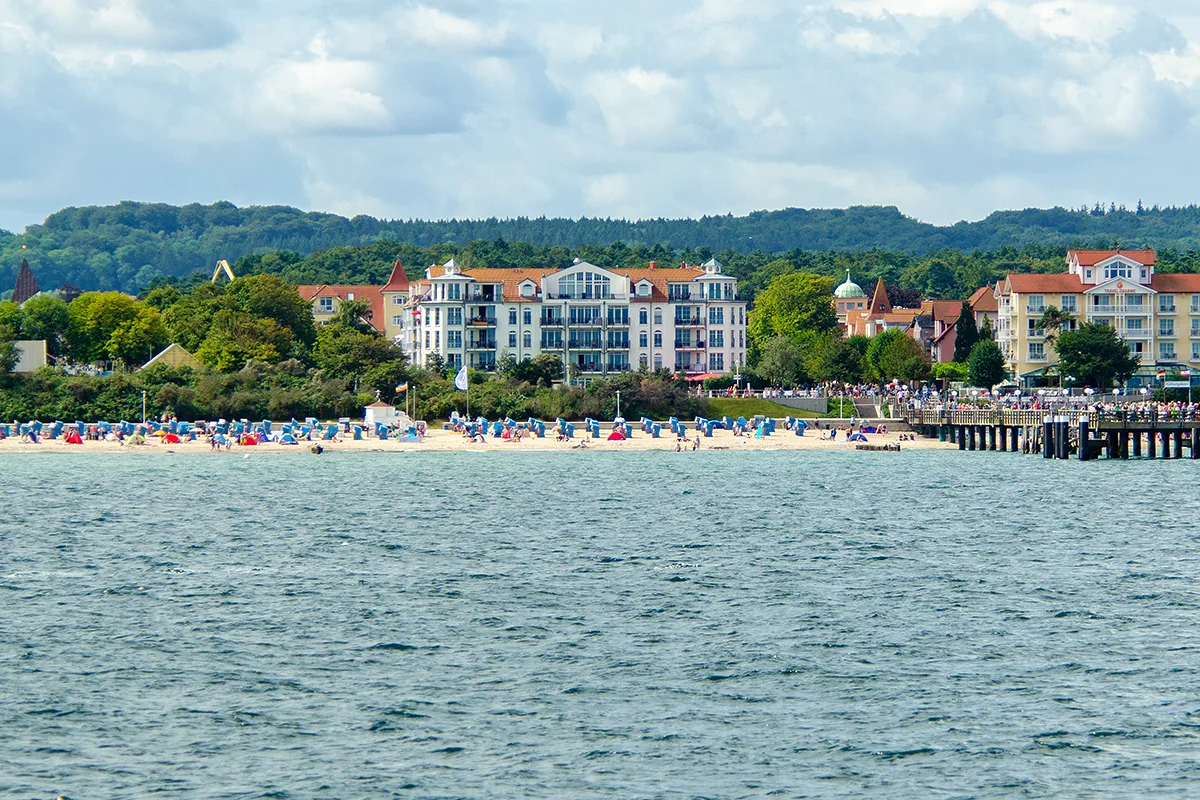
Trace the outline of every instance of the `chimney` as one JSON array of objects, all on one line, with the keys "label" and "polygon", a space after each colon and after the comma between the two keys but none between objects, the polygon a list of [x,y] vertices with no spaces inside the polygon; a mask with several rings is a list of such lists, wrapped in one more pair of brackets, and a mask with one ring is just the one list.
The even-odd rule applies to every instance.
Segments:
[{"label": "chimney", "polygon": [[657,269],[657,261],[650,261],[649,264],[649,269],[653,270]]}]

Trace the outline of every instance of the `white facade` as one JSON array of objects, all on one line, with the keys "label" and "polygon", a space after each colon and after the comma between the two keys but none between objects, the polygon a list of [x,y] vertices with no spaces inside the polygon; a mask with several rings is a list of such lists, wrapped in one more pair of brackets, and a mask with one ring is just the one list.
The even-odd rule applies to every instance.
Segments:
[{"label": "white facade", "polygon": [[737,297],[736,278],[722,274],[722,265],[713,259],[701,267],[682,266],[670,269],[610,270],[580,261],[556,271],[494,269],[464,270],[453,261],[427,269],[426,280],[414,284],[409,296],[405,330],[398,337],[413,363],[422,364],[435,352],[453,368],[465,362],[475,369],[493,370],[498,356],[507,353],[522,361],[543,353],[554,353],[590,377],[644,368],[690,373],[727,373],[746,362],[746,306]]}]

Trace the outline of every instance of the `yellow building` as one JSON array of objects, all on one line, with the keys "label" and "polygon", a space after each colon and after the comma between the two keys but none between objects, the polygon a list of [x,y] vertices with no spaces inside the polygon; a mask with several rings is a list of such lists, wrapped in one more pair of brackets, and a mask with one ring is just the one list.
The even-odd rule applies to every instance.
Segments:
[{"label": "yellow building", "polygon": [[1057,355],[1039,321],[1050,306],[1069,313],[1073,318],[1063,329],[1074,329],[1081,321],[1109,325],[1128,342],[1131,353],[1140,359],[1141,365],[1132,384],[1155,374],[1159,368],[1169,369],[1200,365],[1200,274],[1155,274],[1156,254],[1151,250],[1071,251],[1067,254],[1068,272],[1061,274],[1010,274],[994,288],[997,305],[996,340],[1014,377],[1026,386],[1048,376],[1054,382],[1070,376],[1057,376]]}]

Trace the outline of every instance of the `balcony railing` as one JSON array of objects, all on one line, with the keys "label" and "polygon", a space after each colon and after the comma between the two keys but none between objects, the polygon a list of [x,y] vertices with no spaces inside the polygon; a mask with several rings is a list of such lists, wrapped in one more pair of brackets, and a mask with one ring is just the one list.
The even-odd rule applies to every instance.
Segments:
[{"label": "balcony railing", "polygon": [[496,325],[497,318],[493,316],[489,317],[472,317],[468,320],[468,324],[475,325],[493,326]]},{"label": "balcony railing", "polygon": [[544,327],[560,327],[564,325],[564,318],[560,317],[547,317],[543,316],[540,321],[540,324]]},{"label": "balcony railing", "polygon": [[497,345],[495,341],[479,341],[481,342],[468,341],[468,349],[483,350],[495,350]]},{"label": "balcony railing", "polygon": [[675,318],[675,326],[688,326],[690,327],[704,326],[703,317],[695,316],[697,317],[679,317]]},{"label": "balcony railing", "polygon": [[1124,338],[1129,339],[1149,339],[1149,330],[1145,329],[1126,329],[1124,333]]}]

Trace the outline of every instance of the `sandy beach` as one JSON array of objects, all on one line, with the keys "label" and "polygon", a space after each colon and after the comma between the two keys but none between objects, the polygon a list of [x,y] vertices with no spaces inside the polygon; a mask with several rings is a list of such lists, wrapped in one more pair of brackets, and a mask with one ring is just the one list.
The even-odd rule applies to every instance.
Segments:
[{"label": "sandy beach", "polygon": [[[356,441],[348,437],[340,441],[320,443],[326,452],[399,452],[476,450],[481,451],[523,451],[534,452],[557,451],[617,452],[658,450],[675,451],[676,439],[668,431],[662,438],[654,439],[638,430],[633,438],[623,441],[587,440],[577,433],[574,441],[558,442],[549,434],[544,438],[525,437],[519,442],[489,436],[485,443],[471,442],[459,434],[439,429],[430,431],[423,442],[368,439]],[[17,436],[0,441],[0,454],[50,452],[201,453],[216,455],[260,453],[291,453],[311,456],[311,442],[303,442],[299,445],[260,444],[256,446],[234,445],[230,451],[213,452],[206,441],[164,445],[152,436],[145,445],[124,445],[114,442],[90,441],[71,446],[60,440],[43,439],[39,444],[22,443]],[[810,431],[802,437],[780,430],[768,437],[734,436],[730,431],[716,430],[712,438],[700,437],[700,449],[724,451],[775,450],[813,450],[858,453],[854,443],[846,443],[844,431],[839,431],[836,441],[821,440],[819,432]],[[870,445],[900,444],[901,449],[953,449],[955,445],[931,439],[899,442],[899,433],[868,434]],[[693,442],[697,433],[693,428],[688,434]]]}]

